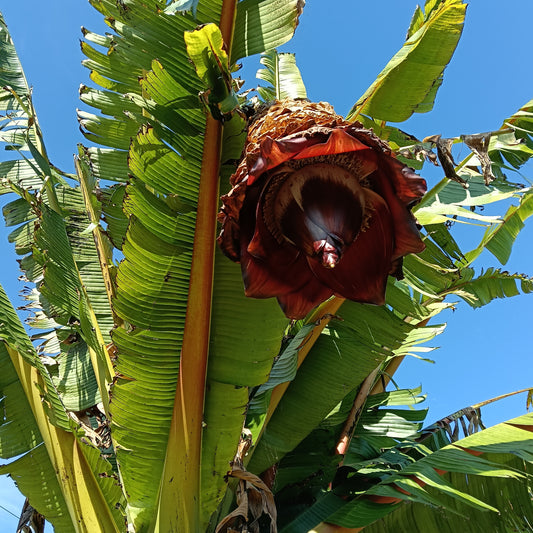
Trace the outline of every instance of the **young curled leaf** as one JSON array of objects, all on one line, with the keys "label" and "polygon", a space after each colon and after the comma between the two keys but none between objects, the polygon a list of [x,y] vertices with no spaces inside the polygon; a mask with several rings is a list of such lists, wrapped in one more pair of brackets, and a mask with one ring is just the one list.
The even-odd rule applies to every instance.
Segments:
[{"label": "young curled leaf", "polygon": [[195,30],[185,32],[184,37],[188,54],[195,67],[198,76],[208,88],[199,95],[216,119],[228,118],[239,103],[234,88],[226,48],[221,31],[214,23],[198,26]]},{"label": "young curled leaf", "polygon": [[386,281],[389,274],[401,277],[401,258],[407,254],[420,252],[425,248],[409,208],[426,192],[426,182],[392,155],[388,145],[358,123],[349,123],[335,113],[329,104],[286,100],[274,103],[261,112],[249,130],[243,159],[231,179],[232,190],[222,198],[223,204],[219,218],[223,228],[218,240],[223,252],[241,265],[246,295],[258,298],[276,297],[286,315],[291,318],[303,318],[313,307],[333,295],[377,305],[384,303]]}]

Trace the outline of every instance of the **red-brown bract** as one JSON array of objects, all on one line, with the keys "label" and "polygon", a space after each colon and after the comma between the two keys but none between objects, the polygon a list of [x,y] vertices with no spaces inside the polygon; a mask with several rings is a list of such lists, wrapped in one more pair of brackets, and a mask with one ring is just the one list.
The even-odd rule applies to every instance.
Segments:
[{"label": "red-brown bract", "polygon": [[275,103],[262,112],[249,129],[243,157],[231,180],[232,190],[222,198],[223,205],[218,217],[223,226],[218,241],[224,254],[241,265],[246,295],[257,298],[276,297],[288,318],[301,319],[314,307],[334,294],[355,301],[382,305],[385,300],[387,275],[402,276],[402,256],[423,251],[424,245],[409,208],[426,193],[426,182],[393,156],[388,145],[358,123],[349,123],[335,113],[329,104],[300,101],[284,101]]}]

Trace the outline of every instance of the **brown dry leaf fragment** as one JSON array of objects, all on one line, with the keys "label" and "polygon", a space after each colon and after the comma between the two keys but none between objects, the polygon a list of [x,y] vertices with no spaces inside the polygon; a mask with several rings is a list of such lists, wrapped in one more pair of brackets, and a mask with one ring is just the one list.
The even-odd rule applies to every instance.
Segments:
[{"label": "brown dry leaf fragment", "polygon": [[463,141],[478,158],[481,166],[482,172],[484,177],[485,185],[489,185],[495,178],[495,177],[492,171],[492,167],[490,158],[488,154],[488,148],[491,136],[491,133],[482,133],[484,134],[468,135],[461,136]]},{"label": "brown dry leaf fragment", "polygon": [[244,468],[242,459],[251,444],[251,439],[247,436],[241,438],[238,451],[232,465],[232,469],[227,476],[239,479],[239,483],[236,492],[237,508],[223,519],[216,528],[215,533],[261,533],[265,531],[265,524],[269,523],[269,533],[277,533],[277,513],[273,495],[268,486],[257,476],[249,472]]},{"label": "brown dry leaf fragment", "polygon": [[17,526],[16,533],[23,533],[27,532],[36,533],[43,533],[45,528],[45,521],[44,516],[37,512],[30,504],[28,499],[26,497]]},{"label": "brown dry leaf fragment", "polygon": [[399,155],[407,159],[413,159],[419,161],[427,161],[431,163],[436,166],[438,166],[438,161],[437,156],[431,149],[427,149],[423,144],[417,144],[404,150],[403,148],[399,151]]}]

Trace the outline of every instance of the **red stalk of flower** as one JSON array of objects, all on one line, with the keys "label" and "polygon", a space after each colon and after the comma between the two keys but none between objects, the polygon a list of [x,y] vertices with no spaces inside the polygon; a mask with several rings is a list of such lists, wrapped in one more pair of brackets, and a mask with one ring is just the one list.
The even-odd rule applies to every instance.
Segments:
[{"label": "red stalk of flower", "polygon": [[419,252],[425,249],[409,207],[418,201],[426,191],[426,182],[393,156],[388,145],[357,123],[346,122],[327,104],[285,100],[271,106],[250,126],[243,158],[231,180],[232,189],[224,198],[220,218],[222,230],[218,240],[223,252],[231,259],[241,263],[246,295],[258,298],[276,297],[289,318],[303,318],[313,307],[333,295],[377,305],[384,304],[387,275],[401,276],[401,258],[407,254]]}]

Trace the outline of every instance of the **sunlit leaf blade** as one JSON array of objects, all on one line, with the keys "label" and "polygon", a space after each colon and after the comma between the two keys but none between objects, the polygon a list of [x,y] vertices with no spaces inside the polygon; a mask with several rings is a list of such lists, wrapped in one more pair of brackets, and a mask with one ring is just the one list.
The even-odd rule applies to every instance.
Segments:
[{"label": "sunlit leaf blade", "polygon": [[284,53],[279,53],[275,50],[262,54],[260,62],[267,68],[258,70],[256,77],[261,80],[265,81],[268,85],[265,87],[258,86],[257,90],[262,99],[267,102],[273,100],[282,100],[286,98],[294,99],[303,98],[307,98],[307,93],[299,70],[296,63],[294,54]]},{"label": "sunlit leaf blade", "polygon": [[[245,297],[242,290],[240,268],[217,253],[215,275],[218,283],[215,287],[211,345],[213,358],[209,373],[211,379],[240,386],[253,387],[265,382],[270,372],[274,358],[278,355],[282,336],[287,322],[274,300],[254,300]],[[244,333],[251,345],[239,348],[239,340]],[[231,314],[227,312],[228,302],[233,302]],[[241,328],[231,327],[233,322],[240,324]]]},{"label": "sunlit leaf blade", "polygon": [[[199,171],[199,161],[195,158],[191,160],[184,158],[164,144],[158,137],[153,129],[149,128],[143,131],[133,141],[130,153],[130,169],[137,175],[142,175],[144,183],[153,188],[159,193],[176,195],[183,200],[189,202],[191,207],[195,207],[196,202],[195,191],[197,184],[197,175]],[[191,176],[190,183],[185,177]]]},{"label": "sunlit leaf blade", "polygon": [[129,222],[123,211],[122,207],[126,191],[126,187],[121,184],[120,184],[100,190],[100,199],[102,203],[102,218],[106,225],[105,233],[114,247],[121,250],[125,237]]},{"label": "sunlit leaf blade", "polygon": [[198,76],[206,86],[206,91],[202,92],[202,97],[207,104],[214,117],[219,118],[227,116],[238,107],[239,101],[234,91],[228,57],[221,31],[216,24],[210,23],[185,33],[184,37],[188,54],[195,67]]},{"label": "sunlit leaf blade", "polygon": [[[0,55],[2,59],[3,66],[0,78],[2,87],[8,86],[12,88],[15,92],[21,96],[27,96],[29,92],[28,86],[17,54],[3,17],[4,16],[0,15],[0,24],[2,28],[0,43]],[[5,101],[9,98],[9,93],[3,88],[0,94],[0,102],[5,105]],[[13,108],[2,106],[2,110]]]},{"label": "sunlit leaf blade", "polygon": [[[457,207],[474,208],[481,205],[488,204],[515,197],[521,192],[516,186],[503,182],[493,183],[488,186],[484,184],[482,176],[471,172],[463,174],[459,173],[468,183],[468,188],[463,187],[455,181],[445,180],[429,191],[418,205],[413,208],[418,219],[424,220],[423,224],[432,224],[431,217],[446,216],[446,209],[452,210]],[[479,213],[471,210],[471,214],[463,213],[463,217],[481,217]]]},{"label": "sunlit leaf blade", "polygon": [[261,386],[254,395],[255,399],[262,395],[279,384],[294,380],[297,370],[297,355],[299,350],[302,346],[306,337],[314,327],[314,324],[307,324],[302,326],[296,335],[294,335],[286,345],[280,355],[276,360],[269,375],[268,381]]},{"label": "sunlit leaf blade", "polygon": [[43,186],[41,177],[35,174],[35,170],[30,161],[24,160],[12,160],[10,161],[4,161],[0,162],[0,194],[5,194],[13,191],[10,185],[12,183],[16,184],[26,190],[40,190]]},{"label": "sunlit leaf blade", "polygon": [[46,262],[47,275],[46,282],[41,285],[41,292],[53,306],[53,312],[57,321],[66,325],[69,321],[74,320],[79,316],[79,297],[81,286],[71,249],[68,242],[68,238],[62,217],[55,212],[43,206],[43,214],[40,226],[36,234],[36,246],[45,253],[41,261]]},{"label": "sunlit leaf blade", "polygon": [[512,169],[518,169],[533,156],[533,101],[529,101],[515,113],[510,117],[505,120],[498,135],[491,137],[488,150],[492,163],[497,176],[503,176],[510,165]]},{"label": "sunlit leaf blade", "polygon": [[[112,418],[114,439],[118,446],[117,454],[122,476],[129,489],[129,517],[135,523],[142,523],[152,519],[157,496],[155,489],[159,484],[166,450],[172,405],[175,397],[180,348],[186,306],[187,278],[190,268],[190,252],[155,237],[137,219],[130,224],[123,250],[125,257],[117,276],[117,295],[114,304],[117,315],[136,328],[128,333],[122,329],[116,329],[112,339],[121,354],[115,371],[120,375],[113,388]],[[145,491],[147,485],[154,487],[154,491]]]},{"label": "sunlit leaf blade", "polygon": [[354,105],[346,118],[355,120],[360,114],[392,122],[403,122],[415,112],[426,112],[431,110],[436,92],[442,81],[443,72],[454,52],[462,32],[466,6],[461,0],[447,0],[439,4],[438,8],[426,14],[424,24],[420,25],[416,32],[408,38],[403,47],[390,61],[374,82]]},{"label": "sunlit leaf blade", "polygon": [[288,41],[294,33],[305,3],[301,0],[266,0],[262,1],[252,0],[242,0],[238,5],[233,46],[231,56],[231,62],[235,62],[244,57],[274,49]]},{"label": "sunlit leaf blade", "polygon": [[93,147],[84,149],[86,157],[90,164],[92,172],[95,178],[99,179],[122,182],[126,182],[128,178],[127,152],[110,149]]},{"label": "sunlit leaf blade", "polygon": [[43,441],[32,414],[31,410],[8,354],[5,344],[0,343],[0,355],[3,371],[0,384],[2,393],[2,408],[4,415],[3,423],[0,427],[0,456],[5,460],[25,453]]}]

